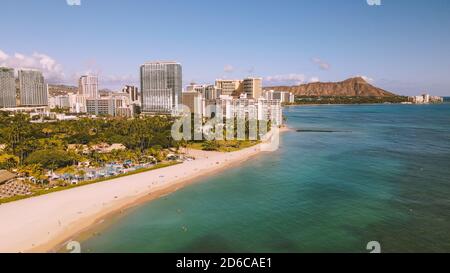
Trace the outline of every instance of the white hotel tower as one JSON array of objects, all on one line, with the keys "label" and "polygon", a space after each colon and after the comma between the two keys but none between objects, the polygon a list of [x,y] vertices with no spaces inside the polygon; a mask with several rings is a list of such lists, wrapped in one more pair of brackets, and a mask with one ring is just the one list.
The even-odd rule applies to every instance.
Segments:
[{"label": "white hotel tower", "polygon": [[91,76],[85,75],[87,76],[81,76],[79,80],[79,95],[82,95],[87,98],[95,99],[99,98],[98,85],[98,77],[96,76]]},{"label": "white hotel tower", "polygon": [[149,114],[170,114],[178,111],[178,107],[182,104],[182,67],[180,63],[174,62],[161,62],[151,62],[143,64],[140,69],[141,89],[141,96],[142,112]]}]

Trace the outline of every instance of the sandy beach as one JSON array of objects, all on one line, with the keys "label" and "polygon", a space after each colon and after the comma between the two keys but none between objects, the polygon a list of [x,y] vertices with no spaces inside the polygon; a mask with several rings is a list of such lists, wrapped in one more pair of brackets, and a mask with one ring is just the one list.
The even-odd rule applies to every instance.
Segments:
[{"label": "sandy beach", "polygon": [[187,152],[197,160],[187,161],[181,164],[134,175],[40,196],[0,205],[0,217],[1,221],[0,230],[0,252],[16,253],[21,252],[49,252],[58,245],[70,240],[74,236],[88,229],[109,215],[120,211],[126,208],[140,204],[175,191],[203,176],[224,170],[234,164],[240,163],[261,152],[266,150],[263,143],[236,152],[226,153],[190,150]]}]

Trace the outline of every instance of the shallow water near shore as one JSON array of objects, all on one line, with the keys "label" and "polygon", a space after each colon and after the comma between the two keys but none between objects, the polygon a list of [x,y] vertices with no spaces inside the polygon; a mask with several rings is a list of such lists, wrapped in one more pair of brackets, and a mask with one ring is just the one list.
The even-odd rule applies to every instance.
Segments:
[{"label": "shallow water near shore", "polygon": [[167,196],[135,208],[119,218],[98,234],[82,242],[82,252],[368,252],[365,247],[369,241],[379,241],[384,252],[450,252],[450,104],[437,105],[356,105],[287,107],[285,111],[289,126],[295,130],[283,134],[280,149],[273,153],[266,153],[250,159],[246,163],[210,177]]}]

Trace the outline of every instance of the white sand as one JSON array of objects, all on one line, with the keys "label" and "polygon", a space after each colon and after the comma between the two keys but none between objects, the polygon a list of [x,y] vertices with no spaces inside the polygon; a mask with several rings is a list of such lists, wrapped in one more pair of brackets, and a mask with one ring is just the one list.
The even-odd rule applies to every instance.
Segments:
[{"label": "white sand", "polygon": [[145,202],[145,197],[154,198],[177,190],[193,179],[203,175],[218,171],[233,164],[244,161],[261,151],[261,144],[238,152],[228,153],[189,151],[195,154],[197,160],[186,162],[182,164],[103,182],[84,186],[59,192],[0,205],[0,252],[44,252],[49,251],[57,245],[67,241],[73,236],[85,230],[109,214],[119,211],[126,207],[139,202]]}]

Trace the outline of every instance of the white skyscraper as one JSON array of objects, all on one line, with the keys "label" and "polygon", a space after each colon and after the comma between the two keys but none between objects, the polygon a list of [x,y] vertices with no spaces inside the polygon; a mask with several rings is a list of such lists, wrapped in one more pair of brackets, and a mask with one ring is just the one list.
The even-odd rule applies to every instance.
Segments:
[{"label": "white skyscraper", "polygon": [[94,99],[99,98],[98,85],[98,76],[93,76],[88,75],[80,77],[79,82],[79,95],[83,95],[87,98],[92,98]]}]

